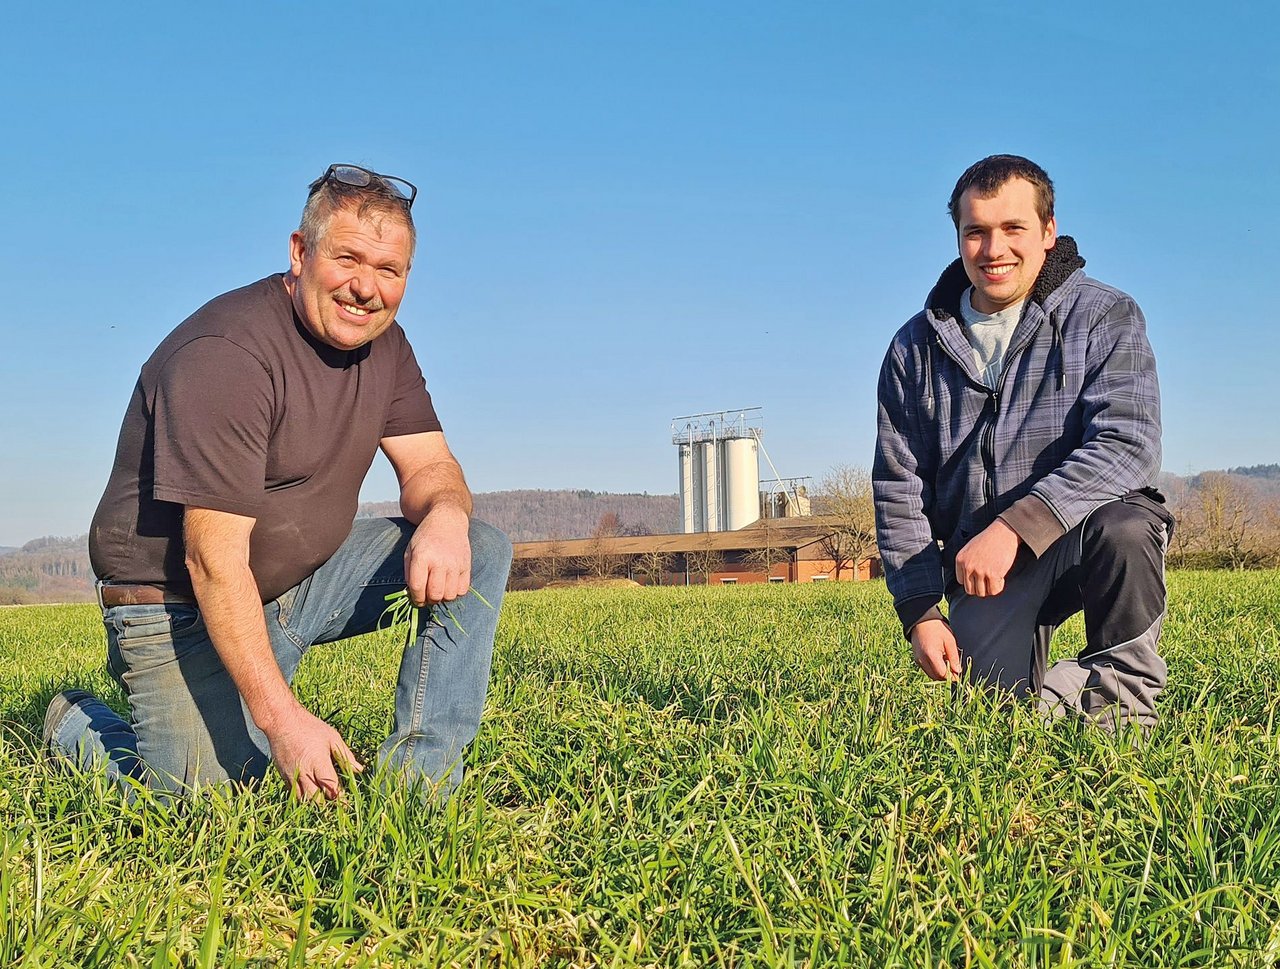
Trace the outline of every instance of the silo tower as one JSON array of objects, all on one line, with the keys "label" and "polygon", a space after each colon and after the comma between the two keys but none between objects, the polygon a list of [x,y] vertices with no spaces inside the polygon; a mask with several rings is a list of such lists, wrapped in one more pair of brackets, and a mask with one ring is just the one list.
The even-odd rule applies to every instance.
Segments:
[{"label": "silo tower", "polygon": [[672,441],[678,448],[682,528],[685,533],[731,530],[747,527],[760,517],[759,476],[760,406],[733,411],[710,412],[672,419]]}]

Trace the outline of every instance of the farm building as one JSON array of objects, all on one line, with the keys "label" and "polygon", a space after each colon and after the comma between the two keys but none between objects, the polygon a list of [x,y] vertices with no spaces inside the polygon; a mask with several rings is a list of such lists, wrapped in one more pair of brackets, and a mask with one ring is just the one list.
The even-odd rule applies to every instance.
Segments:
[{"label": "farm building", "polygon": [[819,517],[759,520],[748,527],[730,531],[634,536],[612,536],[516,543],[510,589],[535,589],[554,583],[624,577],[643,584],[679,585],[868,580],[883,575],[879,558],[872,545],[870,554],[858,554],[847,538],[842,540],[834,519]]}]

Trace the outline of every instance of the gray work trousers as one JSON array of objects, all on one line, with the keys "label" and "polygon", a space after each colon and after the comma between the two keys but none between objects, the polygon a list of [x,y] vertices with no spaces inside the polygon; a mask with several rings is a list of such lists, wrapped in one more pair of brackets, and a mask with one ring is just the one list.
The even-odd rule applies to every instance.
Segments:
[{"label": "gray work trousers", "polygon": [[[1056,718],[1073,712],[1110,729],[1124,723],[1135,723],[1147,730],[1157,721],[1155,699],[1167,681],[1167,667],[1157,648],[1166,606],[1164,557],[1174,521],[1158,491],[1145,488],[1100,506],[1037,559],[1022,551],[999,596],[971,597],[952,580],[948,592],[949,617],[970,683],[993,685],[1024,697],[1037,697],[1044,714]],[[1072,614],[1084,610],[1086,646],[1079,656],[1048,665],[1049,646],[1056,628]]]}]

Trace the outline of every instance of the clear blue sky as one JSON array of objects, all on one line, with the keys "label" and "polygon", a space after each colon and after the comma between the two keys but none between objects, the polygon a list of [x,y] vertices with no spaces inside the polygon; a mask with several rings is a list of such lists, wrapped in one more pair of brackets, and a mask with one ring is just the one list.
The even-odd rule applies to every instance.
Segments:
[{"label": "clear blue sky", "polygon": [[[0,545],[86,531],[110,465],[120,420],[140,365],[165,333],[210,297],[282,268],[308,182],[333,161],[353,161],[418,183],[419,254],[399,318],[415,344],[450,438],[475,490],[566,487],[671,493],[678,487],[669,418],[700,411],[763,405],[767,447],[782,474],[819,476],[834,463],[871,463],[875,376],[887,342],[956,251],[944,203],[959,172],[982,155],[1005,150],[1036,158],[1057,181],[1059,229],[1076,237],[1093,274],[1132,293],[1146,311],[1165,395],[1165,469],[1176,472],[1280,461],[1277,297],[1280,140],[1279,14],[1274,4],[734,3],[77,3],[23,4],[8,13],[0,69],[0,155],[6,180],[0,270],[7,306],[0,371]],[[370,501],[395,497],[394,479],[380,459],[363,493]]]}]

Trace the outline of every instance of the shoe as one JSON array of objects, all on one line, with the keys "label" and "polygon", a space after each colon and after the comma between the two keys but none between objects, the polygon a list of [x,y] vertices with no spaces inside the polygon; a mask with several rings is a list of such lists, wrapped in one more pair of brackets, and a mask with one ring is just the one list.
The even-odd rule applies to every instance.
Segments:
[{"label": "shoe", "polygon": [[44,749],[52,751],[56,749],[56,734],[64,719],[71,710],[85,700],[92,700],[96,699],[92,694],[82,690],[67,690],[59,693],[52,698],[48,707],[44,720],[42,732],[42,738]]}]

